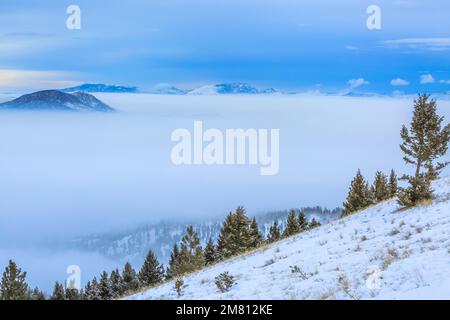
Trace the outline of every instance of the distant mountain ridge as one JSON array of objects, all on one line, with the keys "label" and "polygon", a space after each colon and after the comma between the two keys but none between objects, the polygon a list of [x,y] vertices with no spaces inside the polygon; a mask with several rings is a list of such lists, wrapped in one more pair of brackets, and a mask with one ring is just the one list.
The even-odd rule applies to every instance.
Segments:
[{"label": "distant mountain ridge", "polygon": [[98,84],[91,84],[87,83],[82,85],[63,89],[59,91],[68,93],[75,92],[86,92],[90,93],[94,92],[117,93],[145,93],[167,95],[221,95],[244,94],[272,94],[280,92],[273,88],[259,89],[247,83],[239,82],[233,82],[231,83],[226,83],[207,85],[190,90],[181,89],[169,84],[158,84],[148,89],[141,90],[136,87],[130,87],[114,85]]},{"label": "distant mountain ridge", "polygon": [[218,95],[225,94],[223,95],[232,94],[252,94],[250,95],[259,94],[272,94],[277,92],[275,89],[271,88],[261,90],[254,87],[249,84],[237,82],[238,83],[226,83],[211,85],[204,86],[190,91],[186,94],[193,95]]},{"label": "distant mountain ridge", "polygon": [[23,95],[11,101],[2,103],[0,105],[0,110],[18,110],[37,111],[41,110],[54,111],[80,111],[103,112],[111,112],[115,110],[113,109],[92,95],[82,92],[76,92],[71,94],[55,90],[45,90]]},{"label": "distant mountain ridge", "polygon": [[187,93],[188,91],[176,87],[172,85],[166,84],[159,84],[154,86],[148,90],[142,92],[154,94],[158,94],[175,95],[183,95]]},{"label": "distant mountain ridge", "polygon": [[68,93],[77,92],[86,92],[91,93],[95,92],[118,93],[134,93],[138,92],[138,88],[136,87],[119,86],[115,85],[97,84],[91,84],[87,83],[78,86],[61,89],[60,91]]},{"label": "distant mountain ridge", "polygon": [[[85,83],[81,85],[57,90],[62,92],[69,93],[81,92],[90,93],[143,93],[159,95],[195,95],[199,96],[218,95],[273,95],[277,94],[290,95],[302,94],[326,96],[337,96],[361,98],[392,96],[397,97],[413,97],[416,95],[398,92],[386,93],[380,93],[361,91],[348,90],[344,91],[330,91],[330,92],[314,90],[310,91],[281,91],[271,88],[260,89],[244,82],[232,82],[225,83],[206,85],[191,89],[182,89],[170,84],[166,84],[162,83],[146,89],[141,89],[135,86],[129,86]],[[433,96],[437,98],[446,100],[450,99],[450,91],[444,92],[434,92]]]}]

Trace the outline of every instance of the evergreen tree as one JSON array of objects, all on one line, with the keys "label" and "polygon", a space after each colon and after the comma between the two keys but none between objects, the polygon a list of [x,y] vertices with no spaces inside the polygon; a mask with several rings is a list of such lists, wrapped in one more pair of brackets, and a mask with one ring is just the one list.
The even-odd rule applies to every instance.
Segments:
[{"label": "evergreen tree", "polygon": [[209,239],[205,247],[204,254],[204,258],[205,262],[207,265],[212,264],[217,261],[217,252],[216,247],[211,237]]},{"label": "evergreen tree", "polygon": [[377,171],[376,173],[374,182],[371,188],[371,192],[373,199],[374,202],[377,203],[386,200],[390,198],[390,196],[387,178],[381,171]]},{"label": "evergreen tree", "polygon": [[122,281],[120,273],[118,269],[116,269],[112,271],[110,277],[110,286],[113,299],[114,298],[121,296],[122,292]]},{"label": "evergreen tree", "polygon": [[78,299],[76,300],[86,300],[85,297],[84,289],[82,287],[79,291],[78,289]]},{"label": "evergreen tree", "polygon": [[28,294],[29,298],[29,299],[34,300],[46,300],[46,298],[44,292],[42,291],[37,287],[33,288],[35,289],[30,290]]},{"label": "evergreen tree", "polygon": [[82,299],[82,295],[80,291],[75,286],[75,280],[73,279],[71,279],[67,281],[66,280],[65,295],[66,300],[80,300]]},{"label": "evergreen tree", "polygon": [[250,225],[250,231],[249,248],[256,248],[260,246],[263,241],[263,236],[259,230],[257,223],[256,218],[253,218]]},{"label": "evergreen tree", "polygon": [[96,277],[95,276],[91,282],[91,291],[89,296],[90,296],[89,300],[101,300],[100,287],[99,283]]},{"label": "evergreen tree", "polygon": [[227,216],[224,222],[220,231],[218,242],[218,253],[221,259],[226,258],[234,254],[237,250],[233,242],[234,241],[233,236],[234,231],[233,227],[234,221],[234,215],[231,211]]},{"label": "evergreen tree", "polygon": [[450,124],[441,129],[444,118],[437,115],[436,110],[436,101],[433,99],[429,100],[430,96],[425,94],[420,94],[414,102],[414,107],[413,118],[409,129],[403,126],[401,132],[401,137],[403,141],[400,147],[404,154],[403,158],[406,163],[415,166],[415,171],[414,175],[405,175],[400,179],[405,180],[409,183],[408,188],[401,188],[398,196],[400,204],[408,207],[413,206],[421,201],[432,199],[433,191],[431,188],[431,181],[437,178],[440,172],[449,162],[437,162],[436,160],[445,154],[447,150],[450,137]]},{"label": "evergreen tree", "polygon": [[0,288],[0,300],[25,300],[29,298],[28,291],[28,286],[26,282],[26,272],[22,272],[22,270],[17,267],[16,263],[11,260],[10,259],[7,267],[6,267],[2,277]]},{"label": "evergreen tree", "polygon": [[308,227],[308,229],[311,229],[321,226],[320,222],[318,222],[314,217],[309,224]]},{"label": "evergreen tree", "polygon": [[235,244],[238,248],[236,253],[240,253],[246,251],[247,249],[252,247],[253,243],[251,228],[251,220],[247,216],[244,207],[241,206],[236,209],[234,216],[234,222],[233,229],[234,227],[233,237]]},{"label": "evergreen tree", "polygon": [[100,277],[99,288],[99,292],[101,300],[107,300],[111,299],[113,295],[112,292],[110,284],[110,282],[108,274],[106,271],[103,271]]},{"label": "evergreen tree", "polygon": [[202,247],[200,246],[200,242],[199,238],[197,234],[194,230],[192,226],[188,226],[186,230],[186,234],[182,237],[180,248],[181,246],[181,251],[178,258],[177,269],[176,275],[187,273],[194,271],[200,268],[205,265],[205,262]]},{"label": "evergreen tree", "polygon": [[220,258],[225,258],[244,252],[249,249],[254,247],[255,241],[255,232],[252,232],[252,222],[247,216],[244,207],[238,207],[235,212],[228,215],[223,225],[219,235],[218,244],[218,250]]},{"label": "evergreen tree", "polygon": [[169,265],[166,272],[168,278],[171,278],[178,274],[179,274],[180,254],[179,249],[177,244],[174,244],[173,251],[172,249],[171,256],[169,261]]},{"label": "evergreen tree", "polygon": [[359,169],[358,169],[357,173],[354,179],[352,180],[348,195],[345,203],[343,204],[344,206],[343,216],[346,216],[357,211],[367,207],[372,204],[372,196],[368,184],[365,180]]},{"label": "evergreen tree", "polygon": [[83,300],[94,300],[92,299],[91,299],[93,295],[93,290],[92,286],[91,281],[88,281],[86,285],[85,286],[82,297]]},{"label": "evergreen tree", "polygon": [[77,289],[73,287],[66,287],[65,292],[65,299],[68,300],[81,300],[81,294],[78,289]]},{"label": "evergreen tree", "polygon": [[297,218],[296,217],[296,211],[293,209],[291,209],[288,215],[286,228],[285,229],[283,233],[283,237],[288,237],[296,234],[300,232],[300,229]]},{"label": "evergreen tree", "polygon": [[388,186],[389,197],[392,198],[396,196],[398,187],[397,180],[397,176],[394,170],[392,169],[390,173],[389,179]]},{"label": "evergreen tree", "polygon": [[308,222],[304,213],[302,212],[300,212],[298,216],[298,224],[299,230],[300,232],[304,231],[308,229]]},{"label": "evergreen tree", "polygon": [[163,280],[164,274],[164,269],[162,265],[158,261],[151,249],[149,251],[142,267],[138,275],[142,287],[143,286],[150,286],[158,283]]},{"label": "evergreen tree", "polygon": [[281,236],[280,228],[277,221],[275,221],[271,227],[269,229],[269,234],[267,240],[267,242],[271,243],[280,240]]},{"label": "evergreen tree", "polygon": [[50,298],[50,300],[65,300],[65,291],[63,285],[57,281],[54,286],[53,292]]},{"label": "evergreen tree", "polygon": [[129,262],[127,262],[124,267],[122,274],[122,286],[121,291],[124,293],[128,291],[136,291],[139,287],[139,281],[137,277],[136,272]]}]

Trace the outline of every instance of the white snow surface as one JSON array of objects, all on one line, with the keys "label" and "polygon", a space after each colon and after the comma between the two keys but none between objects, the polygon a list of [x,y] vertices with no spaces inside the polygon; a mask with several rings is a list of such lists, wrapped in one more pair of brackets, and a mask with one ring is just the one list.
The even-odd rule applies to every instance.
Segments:
[{"label": "white snow surface", "polygon": [[[174,289],[174,280],[126,298],[131,300],[154,299],[364,299],[450,299],[450,177],[439,179],[434,184],[436,198],[432,203],[401,211],[395,199],[383,202],[346,218],[324,225],[319,228],[297,235],[253,252],[212,266],[184,277],[184,284],[181,297],[178,297]],[[235,277],[235,285],[226,293],[220,293],[214,282],[215,277],[226,270]],[[300,268],[301,272],[291,272],[291,265]]]}]

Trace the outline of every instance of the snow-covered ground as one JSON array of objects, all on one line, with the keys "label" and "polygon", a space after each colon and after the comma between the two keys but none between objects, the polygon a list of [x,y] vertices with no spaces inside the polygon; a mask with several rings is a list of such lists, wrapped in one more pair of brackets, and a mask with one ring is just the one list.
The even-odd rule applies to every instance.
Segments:
[{"label": "snow-covered ground", "polygon": [[[444,178],[433,184],[437,197],[432,203],[407,210],[400,210],[395,200],[390,200],[372,207],[349,217],[287,239],[257,251],[208,268],[185,277],[181,299],[450,299],[450,178]],[[129,297],[127,299],[177,299],[173,280],[160,286]],[[225,270],[234,276],[236,283],[228,293],[220,293],[214,283],[214,278]],[[295,265],[300,272],[292,272]]]}]

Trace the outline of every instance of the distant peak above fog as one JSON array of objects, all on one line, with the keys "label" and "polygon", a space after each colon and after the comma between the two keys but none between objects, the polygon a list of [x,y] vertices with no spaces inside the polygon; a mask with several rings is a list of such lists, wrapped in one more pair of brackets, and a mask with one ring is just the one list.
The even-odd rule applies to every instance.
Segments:
[{"label": "distant peak above fog", "polygon": [[167,95],[220,95],[243,94],[270,94],[281,93],[273,88],[259,89],[247,83],[239,82],[233,82],[231,83],[224,83],[201,86],[197,88],[188,90],[179,88],[173,85],[167,84],[158,84],[148,89],[144,89],[142,90],[136,87],[129,87],[118,85],[94,84],[83,84],[79,86],[62,89],[61,91],[66,93],[77,92],[86,92],[91,93],[95,92],[118,93],[145,93]]},{"label": "distant peak above fog", "polygon": [[118,93],[134,93],[138,92],[138,88],[136,87],[131,87],[114,85],[98,84],[91,84],[87,83],[78,86],[66,88],[61,90],[60,91],[68,93],[77,92],[97,92]]},{"label": "distant peak above fog", "polygon": [[45,90],[23,95],[18,98],[11,101],[0,104],[0,110],[20,110],[37,111],[41,110],[50,111],[82,111],[105,112],[111,112],[115,110],[113,109],[92,95],[84,92],[67,93],[56,90]]},{"label": "distant peak above fog", "polygon": [[270,94],[278,92],[275,89],[271,88],[261,90],[246,83],[241,83],[225,83],[205,86],[189,91],[188,94],[193,95],[203,95],[232,94]]}]

